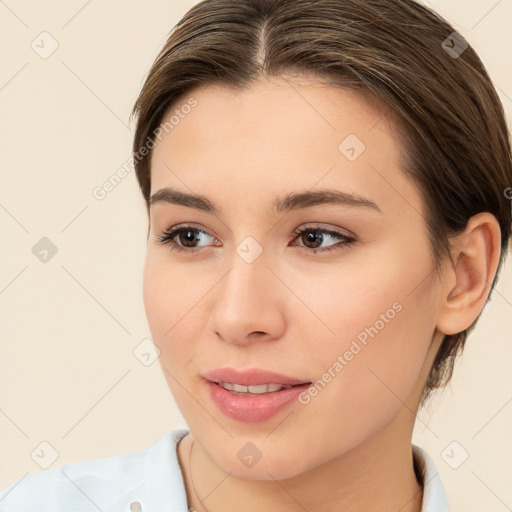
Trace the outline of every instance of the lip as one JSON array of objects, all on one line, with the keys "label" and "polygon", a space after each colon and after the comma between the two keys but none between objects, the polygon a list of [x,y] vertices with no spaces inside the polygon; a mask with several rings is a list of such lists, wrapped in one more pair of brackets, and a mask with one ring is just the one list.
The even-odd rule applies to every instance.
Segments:
[{"label": "lip", "polygon": [[289,385],[296,385],[310,383],[310,381],[291,377],[271,371],[257,368],[245,370],[239,370],[230,367],[226,367],[213,370],[202,375],[207,380],[211,382],[223,382],[236,383],[247,386],[252,385],[272,384]]},{"label": "lip", "polygon": [[[223,414],[235,420],[247,423],[258,423],[268,420],[294,402],[302,392],[310,386],[312,382],[261,369],[254,369],[242,371],[231,368],[221,368],[203,374],[204,381],[208,389],[211,399]],[[247,386],[251,385],[272,384],[291,385],[295,387],[256,395],[244,395],[229,391],[220,386],[217,382],[226,382],[242,384]]]}]

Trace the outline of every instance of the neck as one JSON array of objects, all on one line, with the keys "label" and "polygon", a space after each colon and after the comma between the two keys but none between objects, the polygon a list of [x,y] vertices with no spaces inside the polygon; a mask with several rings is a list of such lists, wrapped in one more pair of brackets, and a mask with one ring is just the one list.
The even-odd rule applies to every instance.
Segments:
[{"label": "neck", "polygon": [[[417,481],[413,463],[411,439],[412,435],[412,426],[410,421],[411,411],[404,407],[392,422],[361,444],[344,454],[294,477],[282,480],[251,480],[239,478],[220,469],[190,434],[178,446],[180,464],[184,471],[188,502],[199,512],[237,512],[242,508],[247,512],[255,512],[267,509],[276,512],[312,510],[319,512],[342,510],[346,512],[358,512],[372,510],[383,512],[422,512],[423,486]],[[191,446],[193,446],[189,468],[188,455]],[[192,481],[189,476],[191,470]]]}]

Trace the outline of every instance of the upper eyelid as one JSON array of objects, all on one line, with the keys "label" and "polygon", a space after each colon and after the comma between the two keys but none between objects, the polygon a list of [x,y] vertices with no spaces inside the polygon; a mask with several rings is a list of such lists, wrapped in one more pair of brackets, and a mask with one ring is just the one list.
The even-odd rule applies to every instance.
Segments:
[{"label": "upper eyelid", "polygon": [[349,238],[358,238],[355,234],[349,230],[345,228],[337,228],[327,227],[320,225],[313,226],[308,223],[304,223],[306,224],[300,226],[293,231],[295,234],[297,231],[312,230],[318,229],[320,231],[328,232],[330,233]]},{"label": "upper eyelid", "polygon": [[[179,246],[174,240],[178,235],[180,231],[190,228],[195,231],[206,234],[215,240],[216,242],[219,238],[215,235],[210,233],[206,230],[202,228],[198,227],[192,223],[180,223],[175,226],[165,229],[159,234],[156,234],[155,237],[156,241],[163,244],[171,242]],[[190,250],[195,248],[186,248]]]},{"label": "upper eyelid", "polygon": [[192,229],[206,234],[215,238],[218,238],[207,230],[194,223],[178,223],[180,224],[163,229],[157,237],[169,233],[173,233],[181,229],[191,228]]},{"label": "upper eyelid", "polygon": [[[349,230],[345,228],[327,227],[323,225],[319,222],[312,222],[308,223],[304,223],[299,226],[292,231],[292,234],[296,233],[299,229],[302,230],[317,230],[335,233],[335,234],[344,235],[348,237],[356,237],[356,235]],[[194,223],[180,223],[168,228],[162,230],[162,234],[173,232],[179,230],[179,229],[190,228],[206,234],[216,238],[218,238],[217,236],[211,233],[206,229],[202,228],[201,226]]]}]

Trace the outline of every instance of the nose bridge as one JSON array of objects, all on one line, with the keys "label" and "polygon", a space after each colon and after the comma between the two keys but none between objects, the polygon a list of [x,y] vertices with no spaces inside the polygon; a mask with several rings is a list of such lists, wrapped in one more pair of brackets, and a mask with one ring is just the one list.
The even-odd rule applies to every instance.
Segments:
[{"label": "nose bridge", "polygon": [[269,256],[269,252],[263,248],[263,241],[260,242],[264,235],[260,233],[257,240],[253,235],[238,236],[239,242],[232,247],[232,253],[229,258],[229,264],[231,269],[227,277],[226,291],[230,290],[236,294],[240,293],[245,294],[260,281],[266,278],[269,271],[267,267]]},{"label": "nose bridge", "polygon": [[275,278],[267,266],[268,259],[259,243],[251,237],[247,237],[236,248],[230,261],[230,269],[225,278],[224,284],[216,298],[214,309],[214,323],[216,332],[228,341],[239,343],[246,341],[247,336],[253,332],[265,333],[271,337],[278,337],[284,324],[283,311],[275,291]]},{"label": "nose bridge", "polygon": [[269,271],[267,267],[267,259],[262,250],[260,254],[256,254],[256,247],[249,242],[242,242],[236,249],[231,262],[231,269],[227,276],[222,298],[223,302],[227,305],[233,306],[233,311],[245,307],[253,309],[258,307],[258,304],[261,300],[260,294],[264,292],[265,284],[268,279]]}]

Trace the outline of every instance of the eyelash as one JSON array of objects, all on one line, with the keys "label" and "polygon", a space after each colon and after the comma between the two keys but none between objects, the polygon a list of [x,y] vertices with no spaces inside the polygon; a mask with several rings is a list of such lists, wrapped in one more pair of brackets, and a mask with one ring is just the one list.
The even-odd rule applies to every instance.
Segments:
[{"label": "eyelash", "polygon": [[[356,238],[344,234],[340,232],[314,227],[297,228],[293,234],[298,238],[304,233],[311,232],[331,236],[342,240],[342,244],[335,244],[326,248],[312,249],[307,247],[299,246],[299,248],[313,253],[322,252],[327,252],[343,250],[357,242]],[[173,240],[180,234],[190,231],[197,233],[201,233],[210,236],[206,231],[187,225],[168,229],[157,237],[158,242],[166,246],[173,251],[194,253],[205,247],[200,247],[184,248]]]}]

